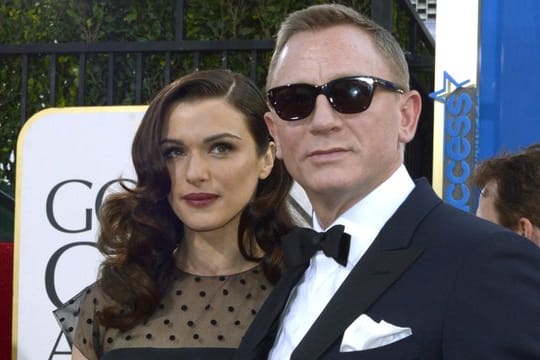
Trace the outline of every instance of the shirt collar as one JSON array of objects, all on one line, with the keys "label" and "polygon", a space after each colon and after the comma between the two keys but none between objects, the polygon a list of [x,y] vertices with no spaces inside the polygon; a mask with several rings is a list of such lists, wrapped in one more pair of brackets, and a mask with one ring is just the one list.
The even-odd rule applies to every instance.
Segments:
[{"label": "shirt collar", "polygon": [[[415,186],[403,163],[390,177],[357,203],[336,219],[329,227],[340,224],[345,226],[345,231],[351,235],[351,245],[349,255],[348,267],[354,266],[371,244],[384,225],[405,200]],[[317,231],[322,231],[314,213],[313,225],[313,229]]]}]

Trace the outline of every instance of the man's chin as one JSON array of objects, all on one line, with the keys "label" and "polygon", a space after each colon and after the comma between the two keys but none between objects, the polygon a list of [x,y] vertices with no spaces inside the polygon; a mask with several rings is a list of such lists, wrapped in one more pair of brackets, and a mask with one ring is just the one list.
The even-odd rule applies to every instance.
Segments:
[{"label": "man's chin", "polygon": [[321,181],[313,181],[314,179],[301,186],[305,189],[308,196],[311,201],[311,196],[320,198],[324,197],[330,200],[334,198],[340,198],[351,194],[351,188],[350,184],[344,181],[340,181],[339,179],[325,178],[327,179],[321,179]]}]

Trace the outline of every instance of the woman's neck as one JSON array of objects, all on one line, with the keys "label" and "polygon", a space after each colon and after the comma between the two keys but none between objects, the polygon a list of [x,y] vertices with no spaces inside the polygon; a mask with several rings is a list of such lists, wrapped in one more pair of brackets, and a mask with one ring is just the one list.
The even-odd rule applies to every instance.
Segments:
[{"label": "woman's neck", "polygon": [[[238,247],[237,233],[229,231],[194,232],[185,228],[184,238],[181,242],[175,254],[176,266],[183,271],[193,274],[206,276],[225,275],[229,275],[239,273],[248,270],[253,267],[255,263],[244,258]],[[254,254],[258,256],[263,255],[261,250],[261,254]]]}]

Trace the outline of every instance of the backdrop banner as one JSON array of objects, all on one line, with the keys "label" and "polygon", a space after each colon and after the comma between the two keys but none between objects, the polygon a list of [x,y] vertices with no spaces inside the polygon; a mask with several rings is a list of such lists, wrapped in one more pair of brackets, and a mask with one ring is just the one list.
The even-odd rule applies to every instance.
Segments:
[{"label": "backdrop banner", "polygon": [[477,155],[478,145],[478,119],[479,115],[477,95],[478,83],[477,77],[479,62],[478,50],[480,46],[478,33],[480,24],[479,9],[479,0],[438,0],[436,21],[435,90],[430,96],[434,99],[433,176],[432,184],[434,189],[444,201],[466,212],[474,212],[476,200],[471,180]]},{"label": "backdrop banner", "polygon": [[55,308],[95,280],[101,256],[95,247],[97,224],[96,213],[106,193],[119,189],[118,179],[135,179],[131,158],[131,145],[134,134],[146,108],[142,106],[128,107],[106,107],[49,109],[39,112],[26,122],[19,135],[17,153],[15,229],[13,328],[13,359],[25,360],[66,359],[70,357],[70,349],[52,313]]}]

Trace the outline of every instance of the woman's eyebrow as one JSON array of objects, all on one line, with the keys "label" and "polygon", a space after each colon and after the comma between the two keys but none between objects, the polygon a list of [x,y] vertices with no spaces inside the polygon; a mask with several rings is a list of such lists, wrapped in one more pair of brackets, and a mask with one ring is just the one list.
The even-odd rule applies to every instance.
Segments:
[{"label": "woman's eyebrow", "polygon": [[[231,138],[237,140],[241,140],[243,139],[239,136],[231,133],[221,133],[213,135],[207,137],[203,139],[203,143],[207,144],[221,139],[227,138]],[[178,139],[165,138],[160,140],[159,144],[162,145],[168,143],[170,143],[178,145],[183,145],[184,143],[183,141]]]},{"label": "woman's eyebrow", "polygon": [[236,140],[240,140],[243,139],[239,136],[231,133],[221,133],[207,137],[203,140],[204,143],[208,143],[225,138],[232,138]]}]

